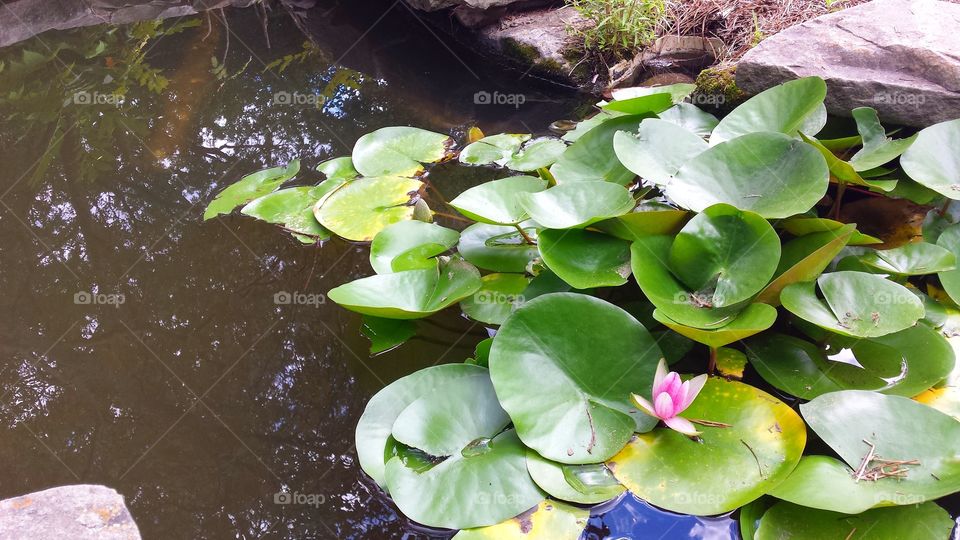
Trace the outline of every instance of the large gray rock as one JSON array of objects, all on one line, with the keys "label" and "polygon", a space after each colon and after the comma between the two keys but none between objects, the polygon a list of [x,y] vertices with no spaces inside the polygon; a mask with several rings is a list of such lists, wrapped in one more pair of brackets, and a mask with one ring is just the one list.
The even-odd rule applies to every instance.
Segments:
[{"label": "large gray rock", "polygon": [[18,497],[0,501],[0,538],[7,540],[40,540],[59,539],[82,540],[140,540],[140,533],[124,503],[123,497],[113,489],[95,485],[75,485],[54,488]]},{"label": "large gray rock", "polygon": [[62,30],[105,23],[121,24],[150,19],[177,17],[196,13],[206,9],[215,9],[230,6],[244,7],[252,4],[253,0],[49,0],[4,0],[0,4],[0,47],[24,40],[48,30]]},{"label": "large gray rock", "polygon": [[936,0],[876,0],[849,9],[815,18],[766,39],[745,55],[736,70],[737,85],[748,93],[755,93],[790,79],[814,75],[824,78],[829,88],[826,105],[831,113],[848,116],[854,107],[873,106],[886,122],[921,127],[960,116],[960,5]]},{"label": "large gray rock", "polygon": [[406,0],[409,5],[414,8],[423,11],[435,11],[452,7],[464,6],[464,7],[482,10],[506,6],[516,3],[526,1],[524,0]]}]

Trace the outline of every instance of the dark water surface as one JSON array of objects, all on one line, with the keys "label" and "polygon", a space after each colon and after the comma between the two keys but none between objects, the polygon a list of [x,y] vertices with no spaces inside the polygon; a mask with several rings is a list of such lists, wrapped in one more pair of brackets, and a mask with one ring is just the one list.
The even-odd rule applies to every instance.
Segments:
[{"label": "dark water surface", "polygon": [[[236,216],[202,222],[202,210],[216,192],[247,173],[301,156],[306,168],[348,152],[358,136],[385,125],[414,125],[447,132],[477,121],[485,131],[543,131],[552,120],[576,116],[585,99],[557,93],[441,41],[408,13],[394,13],[368,31],[380,12],[329,4],[310,25],[319,42],[310,54],[294,57],[284,71],[264,65],[304,51],[302,32],[279,13],[269,21],[270,48],[253,10],[232,12],[228,27],[216,19],[165,37],[101,27],[45,35],[0,51],[0,76],[0,332],[0,499],[65,484],[100,483],[122,492],[145,538],[443,538],[412,527],[360,472],[353,446],[354,426],[368,399],[389,382],[428,365],[465,360],[487,331],[452,312],[419,324],[420,336],[398,350],[370,359],[358,316],[329,303],[277,305],[277,293],[316,294],[370,273],[365,247],[332,240],[321,248],[301,245],[274,227]],[[631,528],[640,522],[652,537],[735,536],[730,520],[676,520],[625,497],[614,512],[591,521],[590,538],[642,538]],[[434,181],[449,198],[490,173],[451,169],[434,171]],[[527,102],[519,107],[474,104],[475,92],[523,93]],[[130,87],[122,104],[110,101],[118,80]],[[302,504],[274,500],[277,492],[299,493]],[[102,40],[106,51],[83,49]],[[136,62],[140,53],[156,74]]]}]

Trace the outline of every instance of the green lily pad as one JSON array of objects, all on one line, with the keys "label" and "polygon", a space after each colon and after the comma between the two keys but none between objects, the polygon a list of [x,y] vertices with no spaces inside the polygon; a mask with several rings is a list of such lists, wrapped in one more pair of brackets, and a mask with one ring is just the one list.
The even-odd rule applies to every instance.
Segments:
[{"label": "green lily pad", "polygon": [[841,159],[832,151],[816,139],[807,136],[802,132],[798,134],[802,140],[819,151],[824,157],[831,175],[839,181],[851,184],[872,187],[888,192],[893,190],[897,184],[897,180],[890,180],[874,179],[868,180],[862,177],[850,163]]},{"label": "green lily pad", "polygon": [[353,281],[330,290],[327,297],[349,310],[366,315],[396,319],[413,319],[422,318],[448,307],[473,294],[481,287],[480,274],[474,266],[460,259],[451,259],[446,263],[430,268],[375,275]]},{"label": "green lily pad", "polygon": [[543,501],[544,496],[526,471],[525,448],[513,430],[508,430],[490,440],[482,439],[423,472],[409,466],[399,457],[391,458],[386,465],[387,484],[391,495],[402,513],[413,520],[428,526],[450,528],[470,528],[494,525],[519,514]]},{"label": "green lily pad", "polygon": [[737,306],[722,308],[714,308],[698,296],[693,295],[671,272],[666,263],[674,238],[667,236],[649,236],[639,238],[631,245],[631,265],[635,279],[646,297],[666,316],[680,324],[697,328],[709,329],[718,328],[733,321],[741,307]]},{"label": "green lily pad", "polygon": [[[821,275],[816,282],[803,282],[790,285],[783,289],[780,298],[784,307],[799,318],[836,333],[853,337],[878,337],[908,328],[925,315],[921,300],[907,289],[878,275],[849,271],[842,271]],[[817,297],[816,291],[817,285],[824,296],[824,301]]]},{"label": "green lily pad", "polygon": [[757,94],[740,105],[720,121],[712,133],[710,141],[711,145],[721,143],[743,135],[762,131],[782,133],[792,137],[800,131],[814,135],[821,130],[826,120],[826,115],[821,113],[827,89],[824,81],[817,77],[806,77],[781,84]]},{"label": "green lily pad", "polygon": [[[951,416],[960,421],[960,362],[956,362],[952,371],[937,385],[914,397],[915,400]],[[952,337],[947,340],[954,350],[955,356],[960,355],[960,339]]]},{"label": "green lily pad", "polygon": [[370,263],[376,273],[385,274],[407,270],[434,268],[437,264],[436,257],[456,245],[460,237],[459,232],[433,224],[417,221],[402,221],[388,226],[377,234],[370,246]]},{"label": "green lily pad", "polygon": [[527,456],[527,469],[536,484],[549,495],[556,499],[585,505],[601,503],[619,496],[626,490],[613,476],[604,464],[576,465],[567,465],[548,460],[528,449]]},{"label": "green lily pad", "polygon": [[873,509],[855,516],[834,512],[811,509],[781,501],[768,510],[761,519],[756,540],[780,540],[787,537],[793,540],[821,540],[830,538],[848,540],[902,540],[908,538],[912,540],[941,540],[949,537],[954,525],[949,513],[933,502],[915,506]]},{"label": "green lily pad", "polygon": [[438,457],[455,455],[476,440],[482,438],[491,438],[502,431],[510,422],[510,418],[500,406],[487,373],[478,372],[475,376],[454,378],[445,384],[434,388],[405,407],[396,418],[392,427],[392,435],[395,441]]},{"label": "green lily pad", "polygon": [[862,148],[850,159],[850,163],[856,171],[862,172],[877,168],[897,158],[911,146],[916,139],[916,135],[903,139],[895,140],[888,137],[885,130],[881,124],[876,110],[869,107],[859,107],[852,110],[862,142]]},{"label": "green lily pad", "polygon": [[763,515],[772,505],[776,503],[776,499],[768,496],[764,496],[740,508],[739,512],[739,527],[742,540],[755,540],[760,521]]},{"label": "green lily pad", "polygon": [[464,313],[472,319],[486,324],[500,325],[513,311],[517,307],[524,302],[523,294],[530,282],[529,278],[522,274],[494,273],[482,277],[480,289],[471,296],[461,301],[461,307]]},{"label": "green lily pad", "polygon": [[924,275],[933,273],[950,271],[956,268],[956,256],[950,251],[937,245],[923,242],[907,243],[897,248],[886,250],[875,250],[860,257],[860,262],[886,273],[900,275]]},{"label": "green lily pad", "polygon": [[[778,225],[791,234],[799,237],[819,232],[836,231],[847,225],[841,222],[823,218],[799,217],[793,217],[780,221]],[[878,238],[863,234],[855,230],[847,245],[855,246],[877,244],[884,242]]]},{"label": "green lily pad", "polygon": [[208,220],[222,214],[229,214],[237,207],[248,203],[267,194],[275,191],[285,182],[293,178],[300,172],[300,160],[293,160],[285,167],[278,167],[262,170],[246,176],[239,181],[223,189],[207,207],[203,216],[203,220]]},{"label": "green lily pad", "polygon": [[614,89],[612,92],[613,99],[621,102],[639,97],[655,95],[659,96],[670,95],[672,103],[678,104],[682,102],[696,90],[696,85],[691,83],[675,83],[675,84],[656,86],[640,86]]},{"label": "green lily pad", "polygon": [[635,174],[627,169],[616,157],[613,143],[615,135],[621,131],[634,132],[646,116],[630,115],[610,120],[593,129],[581,137],[567,149],[550,170],[559,184],[595,181],[603,181],[626,186],[633,181]]},{"label": "green lily pad", "polygon": [[547,500],[518,516],[496,525],[482,528],[462,530],[454,536],[454,540],[578,540],[586,527],[589,516],[588,510],[550,500]]},{"label": "green lily pad", "polygon": [[681,207],[699,212],[716,203],[726,203],[741,209],[752,211],[766,218],[783,218],[809,210],[824,196],[829,183],[829,172],[826,162],[819,151],[803,142],[781,134],[765,132],[748,134],[714,146],[693,158],[678,170],[665,193]]},{"label": "green lily pad", "polygon": [[518,193],[534,193],[542,191],[547,188],[547,182],[539,178],[527,176],[517,176],[484,183],[464,191],[449,204],[455,208],[464,215],[476,221],[484,223],[502,225],[512,225],[525,221],[528,217],[526,212],[522,207],[518,199]]},{"label": "green lily pad", "polygon": [[455,380],[463,378],[488,377],[487,369],[476,366],[464,364],[449,364],[430,367],[416,372],[395,381],[381,390],[371,398],[358,422],[356,430],[356,446],[361,468],[382,487],[386,486],[385,465],[387,450],[387,443],[390,438],[395,420],[409,405],[424,395],[429,395],[435,388],[450,384]]},{"label": "green lily pad", "polygon": [[[956,458],[956,449],[960,443],[960,423],[948,415],[904,397],[859,390],[847,390],[823,395],[799,407],[807,423],[846,463],[824,456],[807,456],[788,479],[771,493],[779,498],[808,507],[854,514],[876,507],[919,504],[960,490],[960,463]],[[917,460],[917,464],[903,465],[907,472],[904,477],[856,480],[854,474],[870,451],[870,445],[874,445],[874,455],[889,460]]]},{"label": "green lily pad", "polygon": [[[937,274],[943,287],[948,296],[956,303],[960,304],[960,268],[956,268],[952,270],[941,271]],[[945,229],[939,236],[937,240],[937,245],[950,251],[956,258],[960,258],[960,224],[956,224]]]},{"label": "green lily pad", "polygon": [[738,350],[725,347],[719,347],[716,352],[716,364],[717,372],[722,376],[728,379],[742,380],[746,366],[748,362],[745,354]]},{"label": "green lily pad", "polygon": [[598,113],[591,117],[577,123],[575,129],[568,132],[563,135],[562,140],[571,143],[575,142],[587,133],[609,121],[620,117],[627,116],[627,114],[615,111],[601,109]]},{"label": "green lily pad", "polygon": [[371,341],[370,352],[373,356],[393,349],[401,345],[411,338],[416,334],[416,327],[413,321],[390,319],[368,316],[364,316],[361,333]]},{"label": "green lily pad", "polygon": [[[523,273],[530,262],[539,256],[537,245],[528,243],[515,227],[493,225],[478,223],[468,227],[461,232],[458,251],[466,260],[480,268],[496,272]],[[528,221],[521,225],[527,236],[533,239],[537,237],[536,226]]]},{"label": "green lily pad", "polygon": [[591,227],[622,239],[632,241],[644,236],[661,235],[670,235],[678,233],[689,219],[691,214],[687,211],[670,209],[646,209],[641,205],[632,212],[607,220],[595,223]]},{"label": "green lily pad", "polygon": [[553,229],[581,228],[596,222],[626,214],[635,206],[635,201],[627,189],[617,184],[606,182],[576,182],[557,186],[537,193],[517,193],[522,206],[533,220],[545,227]]},{"label": "green lily pad", "polygon": [[540,231],[538,239],[539,252],[543,261],[555,274],[575,288],[582,289],[624,285],[631,273],[630,262],[630,242],[598,232],[574,229],[570,230],[559,230],[545,229]]},{"label": "green lily pad", "polygon": [[755,213],[742,211],[726,204],[719,204],[707,208],[688,222],[676,237],[670,249],[668,263],[674,275],[699,297],[706,299],[716,308],[733,306],[751,298],[769,282],[777,268],[781,253],[780,238],[767,221]]},{"label": "green lily pad", "polygon": [[920,324],[886,336],[853,341],[849,348],[829,352],[807,341],[782,334],[766,334],[750,340],[747,344],[747,352],[751,363],[765,380],[781,390],[801,398],[809,400],[826,393],[848,389],[872,390],[888,394],[912,397],[930,388],[950,373],[955,363],[954,350],[940,333],[926,325]]},{"label": "green lily pad", "polygon": [[[644,327],[625,311],[602,300],[576,293],[554,293],[536,298],[517,310],[501,327],[495,339],[490,356],[491,377],[502,405],[510,415],[523,442],[544,457],[561,463],[576,464],[596,463],[606,460],[622,448],[634,432],[650,429],[656,420],[637,411],[629,399],[630,393],[650,389],[657,363],[661,355],[656,343]],[[530,392],[532,381],[536,381],[537,392]]]},{"label": "green lily pad", "polygon": [[754,335],[771,327],[777,318],[777,310],[773,307],[766,304],[759,303],[750,305],[742,311],[730,322],[721,327],[713,329],[701,329],[687,326],[673,320],[659,310],[655,310],[653,315],[656,320],[678,333],[693,340],[713,348],[719,348]]},{"label": "green lily pad", "polygon": [[413,177],[423,172],[423,164],[437,162],[445,157],[452,141],[449,136],[411,127],[399,126],[382,128],[361,137],[355,144],[352,155],[352,160],[356,170],[366,177],[381,177],[392,176]]},{"label": "green lily pad", "polygon": [[756,301],[766,303],[776,307],[780,305],[780,294],[785,287],[794,283],[814,280],[828,267],[830,263],[845,247],[855,232],[854,225],[847,225],[839,229],[810,234],[796,238],[784,244],[775,277],[757,296]]},{"label": "green lily pad", "polygon": [[298,237],[308,237],[313,242],[330,238],[330,232],[320,225],[313,213],[313,206],[324,196],[342,185],[343,180],[338,179],[326,180],[318,186],[289,188],[271,193],[250,202],[241,209],[241,213],[282,227]]},{"label": "green lily pad", "polygon": [[921,130],[913,143],[901,156],[900,164],[904,172],[914,181],[951,199],[960,199],[960,157],[955,150],[960,144],[960,119],[939,123]]},{"label": "green lily pad", "polygon": [[503,165],[507,168],[515,171],[528,172],[548,167],[557,162],[567,149],[567,145],[561,140],[549,137],[542,137],[528,142]]},{"label": "green lily pad", "polygon": [[644,95],[635,95],[628,97],[626,93],[620,92],[620,97],[602,105],[601,109],[620,112],[631,115],[657,113],[667,110],[675,104],[673,96],[668,92],[646,94]]},{"label": "green lily pad", "polygon": [[416,179],[393,177],[361,178],[347,183],[320,201],[314,209],[315,215],[320,224],[339,236],[352,241],[370,241],[381,231],[391,224],[412,219],[415,212],[414,203],[420,199],[419,192],[425,184]]},{"label": "green lily pad", "polygon": [[673,123],[659,119],[646,119],[639,126],[635,134],[623,131],[616,133],[612,142],[617,158],[626,168],[646,181],[661,185],[667,185],[679,169],[694,157],[707,150],[709,146],[701,137]]},{"label": "green lily pad", "polygon": [[496,134],[498,135],[487,136],[466,146],[461,152],[459,158],[462,163],[473,165],[485,165],[494,164],[502,166],[516,154],[522,145],[532,137],[528,134]]},{"label": "green lily pad", "polygon": [[696,399],[683,414],[684,418],[724,423],[731,427],[697,426],[702,432],[699,443],[671,429],[661,428],[639,435],[607,463],[616,477],[632,492],[654,505],[671,511],[697,515],[714,515],[731,511],[756,499],[784,480],[800,460],[806,441],[806,430],[803,421],[790,407],[764,392],[743,383],[710,377]]},{"label": "green lily pad", "polygon": [[657,114],[661,120],[673,123],[701,137],[708,138],[720,121],[713,115],[704,111],[695,105],[688,103],[678,103],[673,107]]},{"label": "green lily pad", "polygon": [[344,156],[325,161],[317,166],[316,170],[324,174],[328,180],[338,179],[347,180],[351,180],[356,178],[360,175],[353,165],[352,159],[348,156]]}]

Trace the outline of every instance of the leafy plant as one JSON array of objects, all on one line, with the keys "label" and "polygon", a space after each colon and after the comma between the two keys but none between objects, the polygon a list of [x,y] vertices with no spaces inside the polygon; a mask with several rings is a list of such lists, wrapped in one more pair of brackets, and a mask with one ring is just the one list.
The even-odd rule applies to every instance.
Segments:
[{"label": "leafy plant", "polygon": [[[960,491],[960,474],[954,453],[960,441],[960,374],[954,352],[960,315],[960,228],[945,210],[960,194],[960,121],[945,122],[900,139],[886,132],[872,109],[855,109],[856,135],[817,139],[826,122],[824,81],[808,77],[776,87],[747,100],[720,121],[684,101],[689,85],[623,91],[563,139],[476,132],[460,151],[451,137],[407,127],[381,129],[359,139],[352,155],[326,161],[317,168],[328,178],[317,185],[287,185],[299,173],[299,163],[255,173],[220,193],[207,210],[210,218],[243,204],[243,214],[276,224],[306,243],[334,236],[370,243],[371,275],[331,289],[329,299],[362,315],[375,352],[397,346],[416,332],[410,321],[458,305],[465,316],[499,329],[464,363],[431,367],[398,379],[372,397],[357,427],[359,463],[407,516],[426,525],[462,529],[457,539],[509,537],[579,538],[587,511],[569,504],[596,504],[629,492],[673,512],[712,516],[741,508],[741,528],[747,538],[850,537],[849,522],[879,538],[904,538],[904,522],[942,538],[951,521],[935,499]],[[837,219],[851,198],[852,204],[930,202],[926,240],[898,245]],[[468,188],[448,202],[432,196],[431,167],[456,158],[462,166],[484,166],[509,175]],[[741,379],[748,364],[765,386],[796,398],[796,407]],[[826,456],[805,449],[809,429],[831,448]]]},{"label": "leafy plant", "polygon": [[657,30],[666,14],[666,2],[662,0],[569,0],[569,4],[583,17],[593,24],[583,27],[571,27],[571,31],[583,38],[584,49],[606,56],[620,58],[628,55],[640,48],[647,45],[655,39]]}]

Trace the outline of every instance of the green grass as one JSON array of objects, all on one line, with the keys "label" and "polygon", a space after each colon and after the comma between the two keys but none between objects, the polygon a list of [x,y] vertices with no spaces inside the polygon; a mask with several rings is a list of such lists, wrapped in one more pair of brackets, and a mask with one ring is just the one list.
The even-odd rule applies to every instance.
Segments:
[{"label": "green grass", "polygon": [[571,29],[582,38],[585,51],[599,54],[605,58],[619,59],[629,56],[634,52],[652,42],[656,37],[656,31],[666,14],[666,0],[567,0],[569,4],[583,17],[593,22],[591,27]]}]

